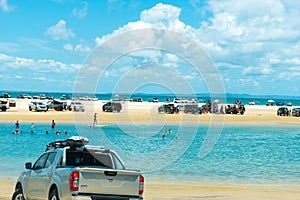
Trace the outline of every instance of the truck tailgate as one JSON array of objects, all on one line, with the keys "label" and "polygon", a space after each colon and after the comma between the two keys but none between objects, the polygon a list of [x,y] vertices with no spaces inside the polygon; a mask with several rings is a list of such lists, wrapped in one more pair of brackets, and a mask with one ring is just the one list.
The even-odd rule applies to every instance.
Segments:
[{"label": "truck tailgate", "polygon": [[122,195],[135,196],[139,194],[139,179],[140,173],[136,171],[124,170],[105,169],[89,168],[80,168],[79,188],[78,192],[81,193],[103,194],[116,195]]}]

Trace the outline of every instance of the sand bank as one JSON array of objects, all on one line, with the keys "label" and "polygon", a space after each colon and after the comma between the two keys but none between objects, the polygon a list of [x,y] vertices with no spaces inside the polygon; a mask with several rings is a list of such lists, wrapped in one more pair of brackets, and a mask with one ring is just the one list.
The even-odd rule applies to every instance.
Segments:
[{"label": "sand bank", "polygon": [[224,115],[210,114],[188,114],[181,112],[178,114],[158,114],[158,107],[163,103],[137,102],[126,102],[122,103],[123,108],[120,113],[108,113],[102,111],[102,106],[106,101],[82,101],[87,111],[83,112],[61,111],[35,112],[29,111],[28,106],[29,100],[17,100],[17,106],[8,110],[7,112],[0,112],[0,122],[13,122],[17,120],[24,122],[49,122],[53,119],[59,122],[84,122],[91,123],[93,120],[93,116],[96,111],[98,114],[98,121],[114,123],[115,122],[141,122],[145,123],[154,122],[198,122],[196,123],[215,121],[228,123],[264,123],[268,122],[281,123],[300,123],[300,117],[277,116],[277,111],[278,107],[274,106],[250,106],[246,105],[246,111],[244,115],[232,115],[228,114]]}]

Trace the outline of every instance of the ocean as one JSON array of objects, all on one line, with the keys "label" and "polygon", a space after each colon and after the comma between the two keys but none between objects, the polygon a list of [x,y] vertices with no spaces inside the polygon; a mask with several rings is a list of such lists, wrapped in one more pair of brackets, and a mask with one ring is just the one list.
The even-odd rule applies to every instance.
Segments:
[{"label": "ocean", "polygon": [[[145,176],[146,183],[173,183],[227,185],[264,186],[299,187],[300,183],[300,134],[298,125],[285,125],[267,124],[257,125],[253,124],[249,125],[225,124],[220,134],[215,135],[215,138],[206,138],[209,125],[205,123],[195,124],[132,124],[127,123],[113,124],[100,128],[90,128],[87,124],[57,123],[55,130],[51,130],[50,123],[35,123],[33,130],[30,123],[20,123],[21,134],[17,135],[12,134],[15,127],[14,123],[0,123],[0,137],[1,141],[0,152],[0,180],[6,180],[15,181],[17,176],[24,168],[25,162],[34,162],[45,149],[47,143],[57,140],[61,140],[76,135],[88,137],[91,145],[99,145],[116,151],[127,165],[127,168],[141,170]],[[206,145],[211,146],[210,151],[201,157],[200,148]],[[56,131],[60,131],[61,135],[56,135]],[[33,136],[30,131],[34,131]]]}]

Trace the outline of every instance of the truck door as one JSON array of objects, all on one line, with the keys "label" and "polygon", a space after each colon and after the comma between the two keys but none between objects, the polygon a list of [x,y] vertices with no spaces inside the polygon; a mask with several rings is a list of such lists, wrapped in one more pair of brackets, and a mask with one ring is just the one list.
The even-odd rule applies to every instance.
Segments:
[{"label": "truck door", "polygon": [[48,189],[50,184],[53,166],[53,162],[55,158],[56,154],[56,152],[49,152],[51,153],[46,153],[41,156],[36,162],[33,167],[31,172],[28,178],[27,185],[28,185],[27,189],[28,193],[28,197],[31,199],[47,199],[48,195]]}]

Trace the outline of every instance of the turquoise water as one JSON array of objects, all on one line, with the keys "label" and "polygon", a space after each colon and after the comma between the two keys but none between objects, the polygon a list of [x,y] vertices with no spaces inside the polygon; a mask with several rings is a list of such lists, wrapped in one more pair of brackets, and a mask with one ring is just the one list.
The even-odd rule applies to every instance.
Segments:
[{"label": "turquoise water", "polygon": [[[117,151],[129,168],[136,168],[143,171],[148,182],[157,182],[176,183],[176,181],[184,182],[216,184],[271,185],[294,187],[300,187],[300,131],[297,125],[278,126],[274,124],[256,125],[240,125],[226,124],[223,128],[222,132],[209,154],[204,157],[199,157],[199,151],[204,142],[208,128],[208,124],[201,124],[197,126],[191,124],[187,125],[167,124],[163,125],[157,124],[149,126],[145,124],[110,124],[106,127],[100,128],[90,128],[85,124],[76,125],[69,123],[61,124],[57,123],[56,130],[51,130],[50,123],[36,123],[34,129],[35,134],[31,136],[31,123],[21,123],[20,129],[23,133],[19,135],[13,135],[14,123],[0,123],[0,138],[2,142],[0,149],[0,180],[14,179],[24,167],[24,163],[29,161],[34,162],[45,148],[47,143],[57,140],[65,139],[73,135],[80,135],[90,138],[90,145],[101,145]],[[164,126],[173,132],[164,134]],[[54,133],[58,130],[62,131],[60,137]],[[167,135],[163,141],[162,137],[163,134]],[[63,135],[66,130],[69,135]],[[48,136],[45,131],[49,131]]]}]

